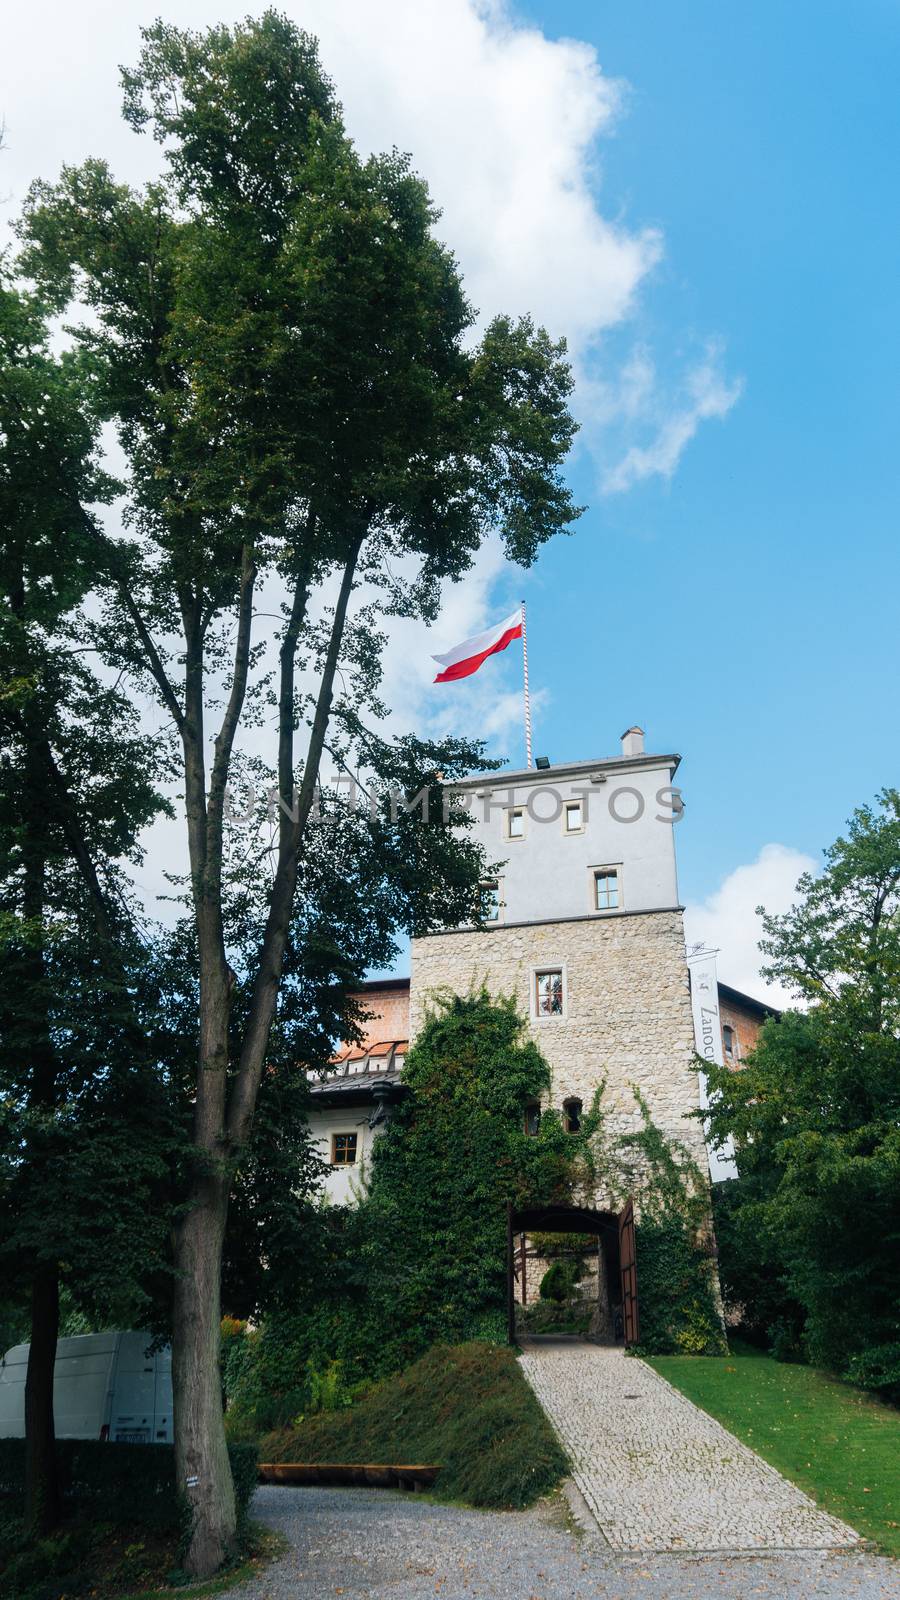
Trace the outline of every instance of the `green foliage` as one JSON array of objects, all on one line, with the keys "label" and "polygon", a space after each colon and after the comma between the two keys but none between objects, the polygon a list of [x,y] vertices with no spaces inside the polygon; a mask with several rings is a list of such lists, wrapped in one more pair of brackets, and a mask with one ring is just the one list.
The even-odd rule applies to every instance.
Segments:
[{"label": "green foliage", "polygon": [[580,1277],[579,1265],[575,1262],[566,1262],[558,1260],[551,1264],[541,1279],[539,1291],[541,1300],[549,1300],[560,1304],[571,1296]]},{"label": "green foliage", "polygon": [[524,1107],[549,1088],[549,1069],[512,1002],[480,993],[439,999],[404,1067],[407,1095],[374,1148],[370,1189],[357,1208],[325,1208],[309,1222],[304,1263],[235,1364],[235,1381],[229,1396],[229,1429],[266,1428],[312,1409],[315,1379],[337,1361],[346,1390],[407,1365],[436,1342],[506,1337],[506,1204],[565,1202],[578,1184],[588,1184],[594,1169],[592,1140],[601,1122],[597,1108],[585,1115],[581,1134],[567,1135],[554,1112],[544,1114],[537,1138],[524,1133]]},{"label": "green foliage", "polygon": [[[741,1181],[726,1203],[722,1273],[758,1338],[766,1321],[777,1352],[829,1366],[890,1396],[900,1395],[893,1351],[900,1334],[900,794],[885,789],[876,808],[862,807],[852,817],[846,834],[827,850],[821,875],[801,879],[799,903],[785,917],[764,919],[770,973],[793,985],[810,1008],[766,1023],[754,1054],[739,1074],[717,1069],[709,1075],[716,1097],[710,1119],[715,1137],[733,1134]],[[752,1290],[768,1273],[769,1282],[756,1309]]]},{"label": "green foliage", "polygon": [[681,1353],[699,1355],[724,1355],[727,1347],[714,1296],[708,1257],[704,1258],[683,1218],[676,1213],[643,1217],[636,1230],[639,1315],[640,1319],[640,1354]]},{"label": "green foliage", "polygon": [[740,1176],[712,1186],[714,1225],[719,1254],[719,1276],[724,1302],[733,1317],[738,1317],[741,1336],[757,1347],[775,1349],[776,1334],[780,1356],[792,1349],[798,1354],[805,1316],[802,1308],[789,1292],[780,1242],[765,1222],[766,1187],[759,1177],[744,1170]]},{"label": "green foliage", "polygon": [[574,1334],[585,1336],[589,1334],[592,1318],[591,1305],[581,1300],[566,1300],[559,1302],[543,1299],[517,1310],[517,1327],[519,1331],[528,1335],[555,1334]]},{"label": "green foliage", "polygon": [[636,1251],[641,1353],[680,1352],[721,1356],[727,1349],[718,1302],[710,1223],[710,1195],[708,1180],[679,1142],[667,1138],[653,1122],[647,1104],[637,1089],[633,1090],[642,1118],[643,1128],[621,1139],[626,1170],[630,1170],[630,1187],[636,1197],[640,1219],[636,1226]]},{"label": "green foliage", "polygon": [[[369,849],[355,850],[367,822],[357,819],[338,865],[312,805],[326,747],[341,771],[398,779],[406,795],[454,771],[471,744],[373,738],[365,723],[382,718],[380,616],[435,617],[443,578],[463,578],[492,532],[522,565],[579,515],[561,471],[576,429],[568,408],[573,382],[564,347],[526,318],[496,317],[478,336],[452,252],[439,238],[428,188],[397,151],[362,159],[348,135],[313,39],[274,10],[199,35],[158,21],[143,31],[140,58],[124,75],[126,121],[164,145],[165,174],[139,191],[120,184],[96,156],[31,189],[22,222],[23,268],[55,311],[74,313],[76,353],[96,375],[96,414],[113,421],[127,465],[124,541],[86,527],[97,618],[92,640],[112,678],[157,699],[177,748],[189,843],[191,936],[206,978],[200,989],[199,1068],[187,1091],[196,1145],[182,1169],[186,1198],[174,1236],[177,1346],[194,1340],[194,1368],[215,1358],[203,1313],[213,1316],[232,1175],[243,1238],[232,1258],[241,1310],[268,1291],[250,1273],[253,1237],[274,1220],[282,1261],[303,1212],[270,1181],[263,1206],[242,1192],[240,1166],[274,1175],[263,1144],[250,1145],[260,1083],[284,1055],[305,988],[345,989],[351,966],[336,934],[387,913],[386,933],[457,925],[468,916],[486,863],[461,826],[371,823]],[[228,861],[226,813],[244,729],[267,728],[270,742],[250,768],[281,800],[277,844],[252,829]],[[212,1475],[223,1458],[208,1439],[189,1440]],[[347,628],[347,601],[363,586],[372,598]],[[211,1527],[194,1555],[206,1563],[219,1540]],[[307,916],[295,916],[298,876],[308,891]],[[378,906],[359,898],[358,883],[376,883]],[[175,1416],[179,1432],[197,1412],[187,1404]],[[270,615],[280,603],[283,621],[273,642]],[[212,1496],[228,1503],[227,1484],[212,1482]],[[343,917],[328,915],[341,887]],[[228,880],[237,855],[244,881]],[[323,617],[320,596],[338,596]]]},{"label": "green foliage", "polygon": [[405,1371],[380,1383],[349,1410],[337,1415],[324,1413],[295,1428],[265,1437],[260,1446],[262,1460],[440,1464],[435,1492],[439,1498],[488,1507],[523,1507],[554,1488],[567,1469],[567,1462],[542,1411],[508,1348],[480,1343],[467,1343],[453,1347],[437,1345]]},{"label": "green foliage", "polygon": [[871,1346],[849,1358],[847,1370],[847,1379],[861,1388],[880,1391],[892,1396],[900,1394],[900,1340],[889,1343]]},{"label": "green foliage", "polygon": [[535,1232],[529,1236],[531,1247],[539,1258],[549,1260],[559,1256],[568,1256],[574,1254],[580,1257],[586,1252],[595,1248],[596,1240],[589,1235],[574,1233],[553,1233]]},{"label": "green foliage", "polygon": [[[63,1523],[59,1531],[45,1538],[25,1539],[21,1517],[25,1440],[0,1439],[0,1586],[8,1600],[64,1600],[65,1596],[103,1596],[105,1600],[116,1600],[122,1593],[162,1586],[167,1576],[176,1574],[186,1544],[189,1510],[176,1492],[172,1446],[145,1446],[69,1440],[57,1442],[63,1498]],[[245,1547],[249,1537],[247,1513],[257,1482],[255,1445],[230,1444],[229,1455],[239,1514],[237,1548]]]},{"label": "green foliage", "polygon": [[[178,1532],[184,1529],[186,1507],[176,1490],[172,1445],[110,1444],[95,1440],[59,1440],[57,1446],[63,1502],[68,1512],[88,1513],[105,1522],[137,1530]],[[25,1440],[5,1438],[0,1439],[0,1502],[16,1511],[23,1500]],[[241,1515],[245,1514],[256,1485],[256,1451],[252,1443],[230,1444],[228,1448]]]},{"label": "green foliage", "polygon": [[[390,1366],[399,1366],[437,1340],[459,1342],[469,1337],[478,1318],[502,1311],[505,1302],[506,1208],[529,1197],[536,1204],[571,1193],[572,1167],[565,1165],[548,1117],[543,1119],[541,1132],[535,1139],[524,1132],[524,1107],[549,1088],[549,1069],[511,1001],[493,1000],[484,992],[438,1000],[403,1068],[407,1094],[389,1128],[374,1147],[371,1187],[364,1209],[370,1230],[371,1313],[383,1335]],[[587,1142],[570,1142],[567,1152],[570,1163]]]},{"label": "green foliage", "polygon": [[[600,1095],[584,1116],[579,1134],[568,1134],[556,1112],[544,1111],[537,1137],[524,1133],[524,1107],[547,1092],[550,1071],[511,1002],[481,992],[438,998],[403,1071],[408,1094],[374,1149],[370,1190],[356,1207],[322,1208],[307,1229],[304,1268],[255,1332],[228,1359],[226,1374],[230,1436],[251,1435],[312,1411],[330,1372],[343,1399],[374,1378],[400,1370],[437,1342],[506,1338],[506,1204],[589,1203],[599,1183],[613,1196],[637,1195],[643,1219],[638,1229],[638,1273],[644,1349],[724,1350],[709,1251],[709,1189],[684,1152],[663,1137],[640,1100],[645,1126],[626,1141],[612,1140],[605,1129]],[[563,1326],[587,1331],[591,1309],[567,1302],[581,1268],[581,1235],[553,1235],[541,1244],[568,1251],[548,1271],[562,1298],[529,1309],[525,1321],[531,1331]]]}]

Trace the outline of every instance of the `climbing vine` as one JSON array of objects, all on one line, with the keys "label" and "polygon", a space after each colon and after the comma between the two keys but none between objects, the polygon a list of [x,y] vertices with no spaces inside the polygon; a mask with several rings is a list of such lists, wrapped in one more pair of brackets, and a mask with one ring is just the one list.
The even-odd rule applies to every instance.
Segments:
[{"label": "climbing vine", "polygon": [[[635,1197],[642,1349],[718,1353],[724,1346],[715,1291],[707,1183],[685,1150],[658,1130],[639,1091],[634,1092],[642,1123],[637,1132],[618,1136],[608,1128],[601,1085],[573,1133],[554,1109],[543,1111],[536,1132],[526,1132],[526,1108],[551,1093],[551,1071],[511,999],[491,997],[483,988],[466,996],[446,995],[437,998],[404,1068],[405,1097],[373,1150],[370,1187],[356,1208],[323,1208],[317,1220],[321,1238],[309,1251],[310,1271],[282,1312],[268,1318],[250,1353],[234,1364],[234,1414],[265,1411],[268,1426],[314,1407],[323,1373],[339,1362],[341,1383],[351,1392],[358,1383],[405,1367],[434,1343],[506,1338],[506,1206],[594,1205],[600,1193],[610,1209],[619,1209],[628,1195]],[[554,1292],[566,1286],[561,1265]]]}]

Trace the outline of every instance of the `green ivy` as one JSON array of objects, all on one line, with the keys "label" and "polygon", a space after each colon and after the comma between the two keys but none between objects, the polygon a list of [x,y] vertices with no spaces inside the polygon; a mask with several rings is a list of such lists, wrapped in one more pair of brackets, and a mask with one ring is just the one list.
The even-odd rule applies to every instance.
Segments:
[{"label": "green ivy", "polygon": [[[617,1208],[632,1193],[641,1219],[636,1235],[642,1348],[650,1352],[724,1350],[712,1262],[708,1183],[681,1147],[661,1134],[636,1090],[643,1126],[623,1139],[611,1135],[604,1120],[601,1085],[576,1134],[567,1133],[557,1112],[545,1110],[536,1136],[525,1133],[525,1107],[550,1093],[550,1070],[511,999],[491,997],[483,988],[467,995],[438,997],[404,1068],[405,1098],[373,1150],[369,1192],[357,1206],[322,1208],[306,1284],[296,1291],[289,1309],[273,1313],[227,1362],[230,1431],[237,1437],[245,1427],[275,1428],[321,1409],[328,1384],[344,1399],[368,1382],[407,1367],[434,1344],[506,1338],[506,1206],[591,1203],[599,1191]],[[564,1301],[572,1295],[571,1265],[559,1259],[548,1270]],[[572,1323],[590,1321],[582,1303],[570,1307]],[[567,1249],[578,1248],[582,1236],[564,1236]]]}]

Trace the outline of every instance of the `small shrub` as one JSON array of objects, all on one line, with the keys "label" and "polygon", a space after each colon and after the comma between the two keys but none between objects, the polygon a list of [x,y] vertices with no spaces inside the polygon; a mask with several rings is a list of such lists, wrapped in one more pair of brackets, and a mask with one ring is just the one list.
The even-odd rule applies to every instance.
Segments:
[{"label": "small shrub", "polygon": [[871,1347],[851,1358],[846,1374],[849,1381],[863,1388],[877,1392],[884,1398],[896,1404],[900,1401],[900,1341]]},{"label": "small shrub", "polygon": [[555,1260],[544,1274],[541,1280],[539,1292],[541,1300],[548,1300],[560,1305],[571,1297],[580,1276],[578,1262]]}]

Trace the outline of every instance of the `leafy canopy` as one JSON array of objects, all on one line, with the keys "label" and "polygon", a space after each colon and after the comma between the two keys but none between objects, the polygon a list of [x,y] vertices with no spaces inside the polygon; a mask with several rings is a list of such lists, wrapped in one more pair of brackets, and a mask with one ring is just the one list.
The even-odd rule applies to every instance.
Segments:
[{"label": "leafy canopy", "polygon": [[873,805],[855,810],[845,834],[826,850],[822,873],[800,879],[798,903],[785,916],[764,918],[769,973],[792,985],[809,1006],[765,1025],[756,1051],[740,1073],[714,1072],[713,1135],[734,1134],[742,1183],[728,1214],[740,1260],[762,1257],[778,1275],[787,1307],[801,1307],[802,1327],[794,1332],[809,1356],[874,1387],[896,1392],[900,1383],[900,793],[887,788]]}]

